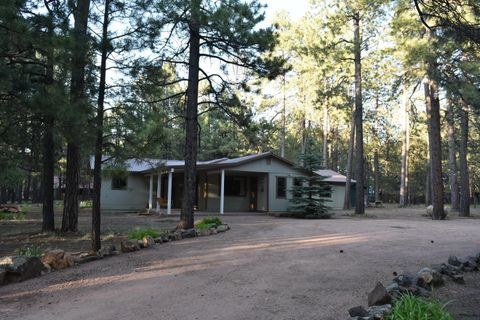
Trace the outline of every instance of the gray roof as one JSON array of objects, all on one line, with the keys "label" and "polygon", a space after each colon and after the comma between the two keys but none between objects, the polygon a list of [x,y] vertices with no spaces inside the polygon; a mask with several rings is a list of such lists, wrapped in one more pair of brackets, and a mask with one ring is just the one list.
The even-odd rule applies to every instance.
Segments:
[{"label": "gray roof", "polygon": [[[186,165],[184,160],[151,159],[150,159],[130,159],[122,162],[128,172],[147,172],[159,169],[168,169],[172,168],[181,169]],[[227,158],[222,158],[205,161],[197,161],[197,168],[202,169],[229,167],[239,166],[239,165],[267,157],[274,157],[290,165],[293,165],[293,163],[270,152],[265,152],[256,154],[248,155],[231,159]],[[109,159],[104,156],[104,164],[113,163],[115,159]],[[91,156],[90,163],[92,169],[94,166],[94,157]]]},{"label": "gray roof", "polygon": [[[321,176],[326,178],[322,180],[322,181],[334,183],[346,183],[346,176],[343,175],[339,173],[329,169],[323,169],[314,171],[317,174]],[[351,180],[352,183],[356,183],[356,181],[352,179]]]}]

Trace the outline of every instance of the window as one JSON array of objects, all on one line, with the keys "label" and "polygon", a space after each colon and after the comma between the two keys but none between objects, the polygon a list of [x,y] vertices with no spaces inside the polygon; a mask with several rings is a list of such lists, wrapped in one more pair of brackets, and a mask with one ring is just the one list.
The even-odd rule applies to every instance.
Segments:
[{"label": "window", "polygon": [[246,177],[234,176],[227,176],[225,177],[224,194],[225,196],[229,196],[244,197],[247,195],[246,188]]},{"label": "window", "polygon": [[279,198],[286,198],[286,177],[277,177],[276,190],[276,197]]},{"label": "window", "polygon": [[294,190],[293,195],[294,198],[298,198],[302,197],[302,192],[300,190],[302,186],[302,179],[297,177],[295,177],[293,182],[294,186]]},{"label": "window", "polygon": [[127,178],[125,177],[114,176],[112,179],[112,184],[111,186],[112,190],[125,190],[127,187]]}]

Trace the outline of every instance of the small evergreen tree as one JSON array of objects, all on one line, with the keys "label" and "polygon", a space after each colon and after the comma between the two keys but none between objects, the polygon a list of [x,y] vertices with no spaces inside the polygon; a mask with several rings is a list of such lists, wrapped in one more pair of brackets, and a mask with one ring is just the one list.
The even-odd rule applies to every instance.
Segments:
[{"label": "small evergreen tree", "polygon": [[294,217],[310,219],[326,219],[333,216],[325,202],[330,202],[329,198],[331,194],[331,189],[329,185],[322,180],[325,178],[318,175],[313,171],[321,169],[322,158],[310,150],[309,150],[300,156],[300,165],[296,167],[308,173],[306,176],[296,177],[292,189],[288,191],[292,192],[292,197],[290,200],[289,210]]}]

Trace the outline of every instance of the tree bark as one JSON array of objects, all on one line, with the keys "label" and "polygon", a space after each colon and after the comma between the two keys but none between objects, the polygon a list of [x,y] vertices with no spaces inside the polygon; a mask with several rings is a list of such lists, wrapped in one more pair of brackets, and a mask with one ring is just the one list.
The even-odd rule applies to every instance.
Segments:
[{"label": "tree bark", "polygon": [[324,107],[323,110],[323,135],[322,133],[323,141],[322,160],[322,164],[324,168],[327,168],[328,158],[328,136],[329,126],[328,111],[327,107]]},{"label": "tree bark", "polygon": [[466,217],[470,216],[470,195],[469,174],[467,158],[468,149],[469,121],[468,106],[466,102],[461,98],[460,122],[460,126],[461,130],[460,135],[460,148],[459,152],[461,192],[460,193],[460,216]]},{"label": "tree bark", "polygon": [[199,22],[200,0],[191,0],[191,15],[189,23],[190,31],[189,62],[189,72],[185,118],[186,137],[185,148],[184,196],[183,197],[182,210],[178,227],[184,229],[193,228],[194,224],[194,210],[196,194],[196,174],[198,127],[198,83],[199,67],[200,45],[200,27]]},{"label": "tree bark", "polygon": [[23,194],[23,200],[25,201],[29,201],[30,199],[30,191],[31,187],[32,173],[30,172],[28,172],[28,176],[27,177]]},{"label": "tree bark", "polygon": [[431,178],[432,202],[433,208],[432,219],[437,220],[441,220],[445,219],[445,215],[443,205],[444,192],[442,176],[442,162],[441,141],[440,118],[440,107],[438,95],[438,86],[436,81],[432,76],[435,72],[435,67],[432,62],[429,65],[429,80],[424,84],[426,101],[427,119],[430,126],[429,135],[430,167]]},{"label": "tree bark", "polygon": [[360,14],[356,12],[353,19],[354,27],[354,50],[355,72],[355,123],[356,135],[355,154],[356,168],[355,173],[357,179],[356,186],[356,201],[355,214],[360,215],[365,213],[364,181],[364,162],[363,139],[363,114],[362,91],[361,59],[361,47],[360,24]]},{"label": "tree bark", "polygon": [[400,207],[408,207],[408,177],[409,147],[409,106],[407,93],[407,89],[404,87],[404,100],[403,104],[404,110],[403,109],[404,118],[402,130],[402,153],[401,176],[400,197],[399,204]]},{"label": "tree bark", "polygon": [[43,141],[43,155],[42,182],[43,188],[42,225],[42,231],[55,231],[54,216],[54,169],[55,165],[54,146],[54,138],[53,134],[54,120],[52,116],[46,116],[44,120],[45,129]]},{"label": "tree bark", "polygon": [[353,154],[355,138],[355,111],[352,112],[351,126],[349,140],[347,160],[346,171],[346,179],[345,188],[344,201],[343,210],[347,210],[351,209],[351,198],[350,194],[351,186],[352,172]]},{"label": "tree bark", "polygon": [[[73,34],[72,62],[71,75],[70,102],[78,114],[79,118],[83,118],[86,112],[85,85],[85,75],[87,60],[88,45],[87,30],[89,12],[90,0],[78,0],[74,12],[74,18],[75,20]],[[81,162],[80,140],[78,135],[71,135],[68,140],[67,153],[66,186],[62,224],[62,232],[77,232],[78,228],[79,196],[79,189]],[[72,127],[82,127],[77,124]]]},{"label": "tree bark", "polygon": [[99,91],[97,105],[96,130],[95,158],[93,174],[93,190],[94,188],[92,203],[92,232],[91,236],[92,240],[92,250],[96,253],[101,247],[101,182],[102,184],[101,170],[103,151],[103,133],[104,111],[104,106],[106,86],[106,63],[108,55],[108,34],[109,18],[110,4],[111,0],[105,0],[104,9],[104,15],[102,31],[101,54],[100,74]]},{"label": "tree bark", "polygon": [[374,154],[374,188],[375,200],[375,204],[380,202],[380,195],[379,197],[380,191],[379,193],[380,186],[379,188],[380,182],[380,173],[379,156],[378,151],[375,151]]},{"label": "tree bark", "polygon": [[455,130],[454,111],[452,101],[451,103],[450,98],[447,102],[447,108],[446,117],[448,125],[448,153],[449,173],[451,200],[451,208],[454,212],[459,210],[459,189],[457,179],[456,149],[455,142]]}]

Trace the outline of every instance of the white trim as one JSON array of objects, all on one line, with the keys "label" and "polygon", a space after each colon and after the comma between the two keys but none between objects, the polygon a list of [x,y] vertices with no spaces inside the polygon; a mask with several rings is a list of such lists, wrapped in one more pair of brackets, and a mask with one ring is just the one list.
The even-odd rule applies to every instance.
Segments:
[{"label": "white trim", "polygon": [[156,205],[156,209],[157,213],[160,213],[160,205],[161,189],[162,175],[160,172],[157,177],[157,194]]},{"label": "white trim", "polygon": [[149,192],[148,205],[148,209],[151,210],[152,208],[153,189],[153,175],[150,175],[149,184]]},{"label": "white trim", "polygon": [[224,214],[224,198],[225,180],[225,171],[223,168],[221,171],[221,181],[220,198],[220,214]]},{"label": "white trim", "polygon": [[168,177],[168,187],[167,206],[167,215],[169,215],[171,214],[172,196],[172,187],[173,173],[174,169],[170,169]]}]

